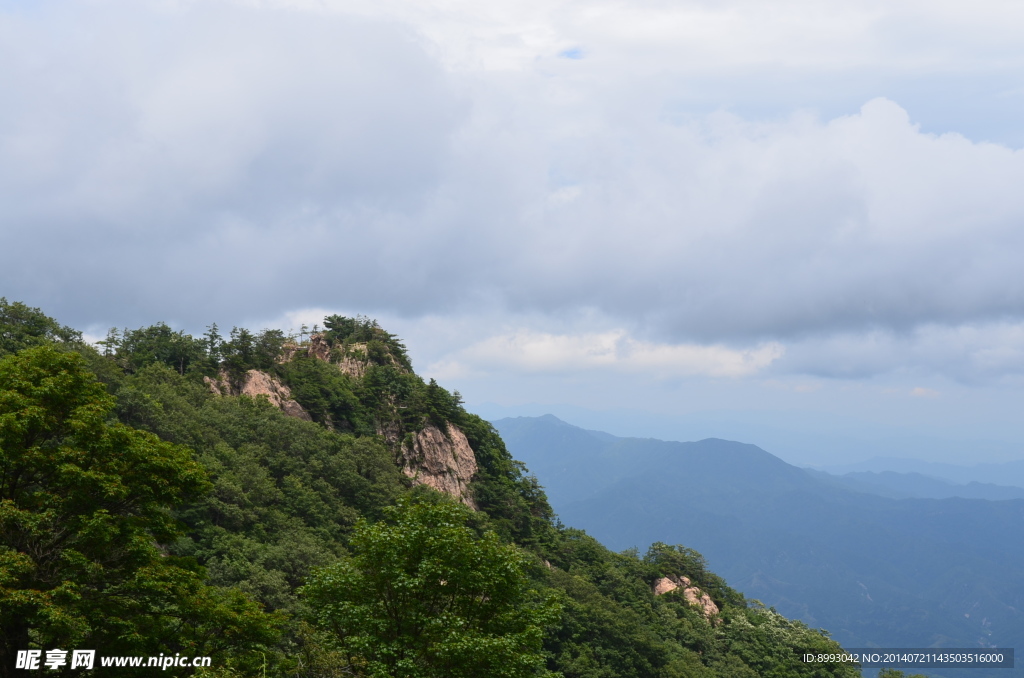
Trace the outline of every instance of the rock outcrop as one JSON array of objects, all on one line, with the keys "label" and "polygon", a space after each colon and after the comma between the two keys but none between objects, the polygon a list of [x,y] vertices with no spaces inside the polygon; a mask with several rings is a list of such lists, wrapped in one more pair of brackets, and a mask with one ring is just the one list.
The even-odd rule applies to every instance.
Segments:
[{"label": "rock outcrop", "polygon": [[469,484],[478,469],[475,455],[464,433],[450,422],[445,432],[432,424],[427,425],[414,438],[411,447],[404,443],[401,448],[403,471],[416,484],[423,484],[453,496],[472,508],[478,508],[470,495]]},{"label": "rock outcrop", "polygon": [[311,335],[307,351],[307,355],[329,363],[335,364],[341,372],[358,379],[364,376],[369,365],[366,343],[354,343],[347,346],[341,356],[335,360],[331,359],[337,357],[322,333]]},{"label": "rock outcrop", "polygon": [[346,352],[336,364],[342,372],[358,379],[364,376],[370,363],[367,352],[367,343],[354,343],[349,346]]},{"label": "rock outcrop", "polygon": [[307,353],[309,357],[316,358],[325,362],[330,362],[331,352],[331,348],[329,344],[322,334],[318,333],[310,336]]},{"label": "rock outcrop", "polygon": [[690,578],[670,576],[661,578],[654,582],[654,596],[662,595],[676,590],[682,587],[684,598],[691,604],[701,608],[705,617],[710,619],[720,611],[709,595],[691,584]]},{"label": "rock outcrop", "polygon": [[267,373],[253,369],[246,372],[242,380],[238,383],[233,383],[228,374],[224,372],[219,373],[218,378],[204,377],[204,381],[213,393],[220,395],[244,395],[252,397],[265,396],[271,404],[280,409],[289,416],[309,421],[311,418],[298,402],[293,399],[289,389]]},{"label": "rock outcrop", "polygon": [[[386,411],[377,424],[377,432],[394,452],[403,473],[417,485],[425,485],[454,497],[473,509],[478,508],[468,487],[478,469],[475,454],[463,432],[455,424],[447,423],[443,430],[434,424],[428,424],[413,436],[405,432],[399,412],[400,406],[393,397],[383,406]],[[224,370],[215,378],[203,377],[208,387],[216,395],[263,397],[287,415],[308,421],[312,418],[293,397],[289,388],[266,372],[250,369],[240,379],[234,379]],[[334,365],[342,372],[358,380],[365,375],[370,363],[368,343],[355,343],[332,347],[321,332],[310,336],[308,344],[285,343],[279,362],[289,360],[302,350],[310,357]],[[389,356],[391,364],[398,365],[393,356]]]},{"label": "rock outcrop", "polygon": [[300,349],[299,345],[289,342],[282,345],[281,353],[275,361],[278,364],[284,364],[292,360],[294,356]]},{"label": "rock outcrop", "polygon": [[663,577],[655,581],[653,591],[655,596],[663,595],[679,588],[680,585],[675,578]]},{"label": "rock outcrop", "polygon": [[[415,485],[423,484],[453,497],[474,509],[478,509],[468,487],[478,468],[475,455],[464,433],[455,425],[448,423],[444,430],[433,424],[428,424],[413,437],[405,433],[399,414],[398,405],[393,399],[384,407],[390,409],[393,416],[383,416],[377,424],[377,432],[395,452],[403,472]],[[334,365],[343,373],[357,379],[364,377],[371,363],[367,343],[360,342],[332,347],[323,333],[315,333],[310,336],[308,344],[301,347],[291,344],[285,347],[289,360],[298,350],[305,349],[307,356]],[[308,414],[292,399],[289,389],[264,373],[250,369],[241,387],[232,388],[225,374],[217,380],[206,379],[215,392],[233,395],[264,395],[274,404],[290,415],[308,419]],[[399,365],[389,353],[387,357],[392,365]]]}]

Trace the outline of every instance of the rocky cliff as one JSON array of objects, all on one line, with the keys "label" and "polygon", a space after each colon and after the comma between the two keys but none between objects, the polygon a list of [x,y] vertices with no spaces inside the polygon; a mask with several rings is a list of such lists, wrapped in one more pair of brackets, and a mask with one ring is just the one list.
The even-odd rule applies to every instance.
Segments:
[{"label": "rocky cliff", "polygon": [[423,484],[453,496],[472,508],[477,509],[468,485],[478,469],[475,455],[464,433],[457,427],[449,423],[445,432],[432,424],[427,425],[415,436],[411,445],[403,444],[401,450],[404,473],[413,480],[414,484]]},{"label": "rocky cliff", "polygon": [[335,365],[344,373],[358,379],[364,376],[370,363],[368,355],[368,345],[364,342],[358,342],[332,348],[323,334],[313,334],[310,338],[307,355]]},{"label": "rocky cliff", "polygon": [[226,372],[220,372],[217,379],[204,376],[204,381],[213,393],[220,395],[244,395],[252,397],[266,397],[272,405],[282,410],[286,415],[309,421],[311,417],[298,402],[293,399],[289,388],[270,375],[259,370],[251,369],[246,372],[240,381],[233,381]]},{"label": "rocky cliff", "polygon": [[[478,469],[476,457],[465,434],[454,424],[448,423],[443,427],[429,422],[413,435],[409,430],[409,424],[400,414],[406,406],[392,395],[376,405],[379,409],[373,416],[376,421],[376,431],[388,444],[403,472],[415,484],[428,486],[455,498],[474,509],[478,508],[472,496],[470,484]],[[381,363],[398,368],[404,374],[414,376],[388,352],[371,361],[368,342],[330,343],[323,333],[316,333],[305,344],[289,343],[284,345],[277,362],[282,365],[303,354],[329,364],[356,380],[362,380],[372,365]],[[250,369],[239,378],[232,379],[228,373],[221,371],[216,378],[205,377],[204,381],[212,392],[218,395],[264,397],[287,415],[305,420],[311,420],[309,413],[293,398],[291,390],[275,377],[261,370]],[[324,423],[331,426],[329,418]]]},{"label": "rocky cliff", "polygon": [[323,334],[312,334],[310,338],[307,351],[307,356],[319,359],[326,362],[331,362],[331,347]]},{"label": "rocky cliff", "polygon": [[[392,402],[390,406],[395,417],[382,417],[377,423],[377,431],[394,451],[405,475],[412,479],[413,483],[425,485],[456,498],[476,510],[469,486],[478,469],[475,455],[464,433],[451,422],[443,429],[432,423],[425,426],[410,439],[397,415],[400,403]],[[323,333],[312,334],[305,351],[308,356],[330,364],[355,379],[362,379],[371,365],[368,342],[356,342],[332,346]],[[392,355],[386,354],[384,360],[389,364],[402,369]]]}]

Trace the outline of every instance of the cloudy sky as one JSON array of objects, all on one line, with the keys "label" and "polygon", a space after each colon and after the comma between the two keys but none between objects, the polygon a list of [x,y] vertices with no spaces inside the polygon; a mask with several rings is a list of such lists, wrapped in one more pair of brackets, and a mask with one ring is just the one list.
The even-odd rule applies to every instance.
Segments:
[{"label": "cloudy sky", "polygon": [[371,314],[406,340],[418,369],[461,391],[471,407],[490,416],[554,412],[573,422],[626,434],[679,438],[722,436],[755,442],[793,462],[823,464],[887,454],[966,462],[1024,457],[1024,151],[1024,5],[1000,0],[852,0],[838,4],[811,0],[417,0],[0,2],[0,295],[30,303],[91,334],[161,321],[199,333],[207,324],[294,327],[332,312]]}]

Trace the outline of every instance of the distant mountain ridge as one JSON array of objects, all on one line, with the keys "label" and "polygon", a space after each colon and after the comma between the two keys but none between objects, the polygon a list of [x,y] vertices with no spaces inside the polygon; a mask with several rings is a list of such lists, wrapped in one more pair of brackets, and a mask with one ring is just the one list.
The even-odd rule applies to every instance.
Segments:
[{"label": "distant mountain ridge", "polygon": [[805,469],[825,482],[833,482],[853,490],[897,499],[908,498],[927,498],[940,499],[957,497],[971,499],[997,500],[1024,499],[1024,488],[973,481],[960,484],[918,473],[900,473],[892,471],[873,472],[867,471],[847,473],[839,476],[811,469]]},{"label": "distant mountain ridge", "polygon": [[973,482],[1006,486],[1024,487],[1024,459],[997,463],[981,463],[971,466],[893,457],[877,457],[865,461],[849,464],[835,465],[826,465],[820,469],[836,475],[862,472],[885,473],[915,473],[957,484],[969,483]]},{"label": "distant mountain ridge", "polygon": [[688,443],[617,437],[578,428],[550,416],[493,421],[512,453],[535,473],[561,520],[585,529],[613,548],[645,547],[651,542],[683,543],[704,553],[710,564],[740,590],[814,626],[827,627],[837,640],[849,647],[1012,646],[1024,633],[1024,500],[988,501],[972,499],[892,499],[847,488],[787,463],[753,445],[714,439]]}]

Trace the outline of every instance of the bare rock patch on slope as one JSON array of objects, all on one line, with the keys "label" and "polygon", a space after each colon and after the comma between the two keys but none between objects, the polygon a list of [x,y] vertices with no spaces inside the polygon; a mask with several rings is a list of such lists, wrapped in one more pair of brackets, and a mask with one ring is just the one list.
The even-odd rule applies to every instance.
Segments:
[{"label": "bare rock patch on slope", "polygon": [[213,393],[219,395],[243,395],[253,397],[266,397],[269,402],[287,415],[299,419],[310,421],[311,417],[299,403],[293,399],[290,389],[272,376],[259,370],[251,369],[246,372],[240,381],[234,383],[226,372],[219,372],[217,379],[204,376],[204,381]]},{"label": "bare rock patch on slope", "polygon": [[411,446],[403,443],[402,450],[403,472],[412,479],[414,484],[423,484],[456,498],[472,508],[477,508],[469,489],[469,485],[478,468],[475,455],[464,433],[454,425],[448,422],[446,432],[431,423],[415,435]]}]

